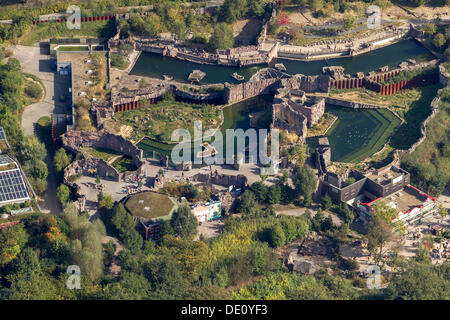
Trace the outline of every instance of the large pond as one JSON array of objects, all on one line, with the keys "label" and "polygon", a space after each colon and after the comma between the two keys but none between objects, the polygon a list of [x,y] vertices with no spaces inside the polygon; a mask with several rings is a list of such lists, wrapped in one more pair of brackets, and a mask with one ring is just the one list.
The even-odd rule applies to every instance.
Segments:
[{"label": "large pond", "polygon": [[[401,122],[394,114],[387,110],[383,109],[375,109],[357,110],[330,105],[326,105],[326,112],[331,113],[339,118],[328,131],[326,135],[329,140],[331,151],[331,160],[333,161],[357,163],[379,151],[389,139],[394,130]],[[308,138],[307,140],[309,147],[314,147],[317,138]]]},{"label": "large pond", "polygon": [[[280,59],[273,59],[272,64],[282,62],[286,67],[289,74],[299,74],[312,75],[321,74],[321,70],[323,66],[332,65],[344,66],[346,73],[353,74],[357,72],[366,72],[374,70],[386,65],[390,66],[394,66],[407,59],[412,59],[419,60],[431,58],[428,50],[415,40],[404,40],[395,44],[353,57],[347,57],[324,60],[312,61],[299,61]],[[212,65],[203,65],[161,56],[156,54],[146,53],[143,52],[137,61],[130,74],[160,78],[164,75],[172,76],[175,80],[182,82],[187,82],[187,77],[192,70],[199,69],[205,72],[207,76],[200,82],[204,84],[219,83],[229,82],[233,83],[237,82],[230,76],[235,72],[237,72],[245,77],[246,82],[252,75],[265,66],[235,67],[228,67]]]},{"label": "large pond", "polygon": [[[263,95],[261,96],[257,96],[235,104],[228,106],[223,109],[224,120],[221,131],[224,136],[227,129],[241,129],[245,130],[250,128],[250,124],[249,113],[260,111],[270,111],[270,106],[274,97],[270,95]],[[159,142],[146,138],[144,138],[144,139],[136,145],[144,151],[144,157],[153,157],[153,152],[166,155],[170,155],[174,145],[172,144],[167,144]],[[226,140],[224,139],[223,147],[226,148]],[[214,142],[212,138],[209,142]],[[235,152],[236,150],[236,144],[235,146]],[[192,153],[191,157],[193,157]]]}]

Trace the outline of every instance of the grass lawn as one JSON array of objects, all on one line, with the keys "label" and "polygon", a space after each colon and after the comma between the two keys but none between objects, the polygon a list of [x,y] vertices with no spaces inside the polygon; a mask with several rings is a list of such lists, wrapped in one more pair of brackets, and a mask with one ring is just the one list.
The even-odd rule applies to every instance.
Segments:
[{"label": "grass lawn", "polygon": [[86,46],[62,46],[57,48],[57,51],[87,51],[90,49]]},{"label": "grass lawn", "polygon": [[336,116],[333,115],[329,113],[324,113],[322,117],[319,120],[313,127],[308,129],[307,133],[307,137],[317,136],[319,135],[323,135],[324,133],[333,122],[336,117]]},{"label": "grass lawn", "polygon": [[81,23],[81,29],[68,29],[65,22],[51,22],[34,25],[28,30],[20,40],[23,45],[32,45],[40,41],[51,38],[73,38],[82,37],[80,38],[90,37],[107,39],[113,36],[115,32],[114,20],[107,21],[98,21]]},{"label": "grass lawn", "polygon": [[145,136],[166,142],[171,142],[171,135],[174,130],[181,128],[187,129],[193,137],[193,129],[194,121],[202,120],[203,130],[219,127],[222,115],[220,108],[216,106],[207,104],[197,105],[189,103],[170,101],[161,101],[159,103],[135,110],[116,113],[113,120],[108,121],[108,126],[114,131],[119,132],[122,126],[130,126],[133,130],[131,137],[132,140],[136,141]]},{"label": "grass lawn", "polygon": [[130,157],[124,156],[123,156],[112,163],[112,166],[120,173],[122,173],[128,171],[133,171],[137,170],[137,167],[132,163],[132,159]]},{"label": "grass lawn", "polygon": [[421,135],[420,130],[421,123],[431,114],[431,108],[430,104],[437,94],[437,90],[442,86],[439,84],[429,86],[419,89],[420,93],[419,98],[411,103],[404,115],[401,115],[405,121],[396,131],[391,140],[390,144],[397,149],[407,149],[419,139]]},{"label": "grass lawn", "polygon": [[110,149],[104,148],[95,148],[87,147],[89,148],[84,148],[82,149],[93,157],[98,158],[100,158],[108,162],[112,159],[118,156],[122,155],[122,154],[116,151]]},{"label": "grass lawn", "polygon": [[169,219],[171,214],[178,206],[176,202],[172,198],[167,195],[149,191],[133,195],[129,198],[125,204],[125,206],[130,213],[135,216],[153,219],[158,218],[165,220]]}]

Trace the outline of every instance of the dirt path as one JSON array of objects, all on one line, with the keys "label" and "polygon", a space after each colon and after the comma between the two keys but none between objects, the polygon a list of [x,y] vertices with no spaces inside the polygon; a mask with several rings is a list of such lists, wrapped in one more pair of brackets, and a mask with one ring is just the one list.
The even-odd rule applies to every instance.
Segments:
[{"label": "dirt path", "polygon": [[118,254],[123,250],[123,246],[120,243],[117,238],[106,235],[102,237],[102,244],[105,244],[109,242],[109,241],[113,241],[115,245],[116,250],[115,251],[113,260],[109,270],[110,275],[114,277],[118,277],[121,271],[121,267],[118,264]]}]

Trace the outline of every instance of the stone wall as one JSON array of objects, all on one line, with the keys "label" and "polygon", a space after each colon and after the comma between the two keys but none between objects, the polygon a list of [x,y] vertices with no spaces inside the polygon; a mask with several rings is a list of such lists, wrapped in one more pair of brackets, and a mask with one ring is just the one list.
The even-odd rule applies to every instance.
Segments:
[{"label": "stone wall", "polygon": [[262,94],[267,94],[271,92],[270,86],[271,86],[279,80],[276,79],[262,79],[264,80],[256,81],[252,82],[252,81],[247,82],[236,85],[231,85],[226,82],[224,89],[224,104],[232,104],[248,98],[256,96]]},{"label": "stone wall", "polygon": [[213,173],[215,174],[207,174],[199,173],[189,178],[193,181],[197,181],[205,183],[220,185],[227,187],[233,185],[239,188],[247,186],[247,177],[244,175],[232,175]]},{"label": "stone wall", "polygon": [[280,86],[290,89],[296,89],[301,90],[307,93],[314,92],[319,92],[328,93],[330,86],[330,79],[328,75],[307,76],[300,74],[296,74],[289,78],[280,80]]},{"label": "stone wall", "polygon": [[449,86],[450,84],[450,71],[446,69],[443,65],[440,65],[439,68],[439,81],[442,85],[447,86]]},{"label": "stone wall", "polygon": [[64,146],[74,152],[81,152],[83,147],[89,147],[96,148],[101,147],[119,152],[132,158],[135,165],[139,167],[142,165],[143,151],[121,136],[112,134],[107,132],[95,132],[73,131],[69,131],[62,135],[61,138]]},{"label": "stone wall", "polygon": [[315,125],[323,115],[325,111],[325,99],[321,97],[320,97],[310,96],[312,97],[308,97],[308,99],[311,104],[312,105],[306,105],[298,106],[298,111],[304,115],[306,117],[308,126],[311,127]]},{"label": "stone wall", "polygon": [[436,116],[439,111],[438,105],[439,106],[440,99],[439,95],[442,90],[446,89],[450,89],[449,87],[446,87],[446,88],[438,90],[438,94],[437,95],[432,101],[430,105],[432,111],[430,115],[423,121],[420,127],[421,135],[421,136],[418,141],[415,142],[409,149],[405,150],[398,150],[401,152],[411,153],[415,151],[415,150],[426,138],[427,129],[426,127],[429,122]]},{"label": "stone wall", "polygon": [[185,99],[201,102],[207,102],[215,100],[220,99],[223,97],[223,91],[214,92],[210,93],[202,94],[198,94],[187,91],[183,89],[179,86],[175,86],[174,91],[174,95],[180,98]]},{"label": "stone wall", "polygon": [[66,184],[73,185],[70,182],[70,177],[76,175],[92,176],[93,171],[94,172],[98,173],[100,177],[104,178],[108,178],[118,182],[120,179],[120,175],[116,169],[110,165],[104,160],[100,158],[85,157],[85,158],[75,161],[66,168],[64,172],[64,179]]},{"label": "stone wall", "polygon": [[304,141],[306,137],[307,131],[307,120],[305,116],[301,113],[294,109],[288,104],[282,103],[284,104],[275,104],[272,106],[273,110],[272,118],[273,120],[271,127],[278,128],[290,132],[294,132]]},{"label": "stone wall", "polygon": [[380,109],[384,108],[384,107],[377,105],[369,104],[365,103],[348,101],[334,98],[326,97],[325,99],[325,103],[339,106],[344,107],[358,109]]},{"label": "stone wall", "polygon": [[[324,75],[314,76],[307,76],[299,74],[283,79],[276,78],[253,80],[243,83],[237,85],[225,84],[224,93],[224,104],[231,104],[262,94],[267,94],[275,92],[280,87],[284,87],[288,89],[298,89],[307,92],[328,92],[329,90],[330,82],[329,77]],[[257,79],[257,74],[252,77],[252,79]]]}]

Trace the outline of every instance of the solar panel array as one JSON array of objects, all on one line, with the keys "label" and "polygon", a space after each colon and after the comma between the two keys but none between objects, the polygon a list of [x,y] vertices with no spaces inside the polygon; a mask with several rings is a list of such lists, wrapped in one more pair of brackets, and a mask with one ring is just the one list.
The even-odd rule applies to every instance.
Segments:
[{"label": "solar panel array", "polygon": [[27,198],[29,198],[28,192],[21,173],[19,169],[10,171],[0,172],[0,202],[12,201]]}]

